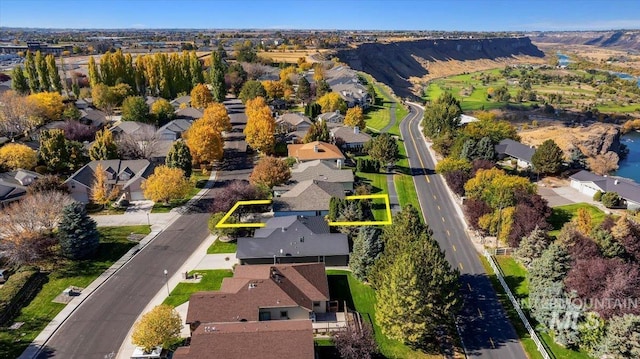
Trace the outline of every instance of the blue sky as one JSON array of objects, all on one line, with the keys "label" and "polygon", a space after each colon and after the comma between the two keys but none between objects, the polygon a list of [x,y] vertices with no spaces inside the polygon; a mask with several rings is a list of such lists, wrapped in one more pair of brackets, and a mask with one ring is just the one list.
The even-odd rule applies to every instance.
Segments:
[{"label": "blue sky", "polygon": [[342,29],[365,30],[455,30],[472,31],[517,30],[581,30],[640,29],[640,0],[614,0],[606,1],[584,0],[439,0],[287,0],[236,0],[185,0],[181,1],[151,0],[0,0],[0,26],[13,27],[78,28],[189,28],[226,29],[249,28],[272,29]]}]

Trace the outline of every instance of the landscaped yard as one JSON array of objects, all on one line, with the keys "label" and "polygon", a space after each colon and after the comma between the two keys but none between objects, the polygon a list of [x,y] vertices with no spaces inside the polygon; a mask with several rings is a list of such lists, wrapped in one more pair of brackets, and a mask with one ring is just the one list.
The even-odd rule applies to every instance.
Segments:
[{"label": "landscaped yard", "polygon": [[586,208],[592,217],[592,222],[594,226],[598,225],[605,219],[605,213],[595,206],[585,203],[576,203],[574,204],[552,207],[552,214],[549,218],[549,223],[553,225],[553,230],[549,232],[549,235],[554,237],[558,235],[563,225],[577,216],[577,213],[580,208]]},{"label": "landscaped yard", "polygon": [[212,245],[207,249],[207,254],[233,253],[237,252],[237,243],[235,242],[224,242],[217,239],[216,239]]},{"label": "landscaped yard", "polygon": [[369,286],[359,281],[351,275],[349,271],[331,270],[327,270],[331,299],[334,299],[347,302],[347,306],[359,312],[364,319],[372,323],[376,341],[382,354],[388,358],[424,358],[441,358],[443,355],[435,354],[428,354],[410,349],[410,348],[398,341],[390,339],[383,335],[375,319],[375,291]]},{"label": "landscaped yard", "polygon": [[182,199],[178,200],[171,201],[168,205],[161,203],[155,203],[152,209],[151,213],[168,213],[174,208],[178,207],[188,202],[192,198],[203,188],[204,188],[209,178],[209,174],[203,174],[201,170],[193,170],[192,174],[190,179],[194,185],[186,197]]},{"label": "landscaped yard", "polygon": [[[529,292],[529,284],[527,276],[527,270],[511,256],[495,256],[496,260],[511,291],[518,300],[528,298]],[[502,289],[485,258],[481,256],[485,270],[489,273],[494,287],[497,291],[501,302],[503,306],[508,309],[508,314],[518,333],[528,354],[533,358],[541,357],[529,335]],[[571,350],[556,344],[548,333],[538,331],[538,334],[549,351],[551,351],[556,358],[585,359],[591,358],[584,352]],[[537,323],[527,314],[531,325],[535,327]],[[526,314],[526,308],[523,309]]]},{"label": "landscaped yard", "polygon": [[219,290],[223,279],[227,277],[232,277],[234,273],[230,270],[195,270],[188,273],[191,275],[198,274],[203,276],[199,283],[179,283],[171,292],[170,296],[165,299],[163,303],[171,306],[176,307],[188,301],[191,295],[192,294],[199,291],[208,291]]},{"label": "landscaped yard", "polygon": [[[380,193],[383,194],[388,194],[388,187],[386,179],[386,175],[382,173],[371,173],[357,172],[356,175],[358,177],[364,182],[372,186],[371,193],[376,194]],[[372,200],[372,210],[375,220],[382,221],[387,219],[386,211],[386,207],[383,199]]]},{"label": "landscaped yard", "polygon": [[47,274],[48,280],[36,296],[21,312],[14,322],[24,322],[23,326],[17,330],[0,329],[0,358],[17,358],[29,344],[52,319],[64,308],[66,304],[53,303],[52,300],[70,286],[85,288],[136,244],[126,238],[131,234],[150,234],[150,227],[146,225],[140,226],[106,227],[98,227],[101,236],[99,248],[95,259],[75,262],[67,261],[60,261],[52,272]]}]

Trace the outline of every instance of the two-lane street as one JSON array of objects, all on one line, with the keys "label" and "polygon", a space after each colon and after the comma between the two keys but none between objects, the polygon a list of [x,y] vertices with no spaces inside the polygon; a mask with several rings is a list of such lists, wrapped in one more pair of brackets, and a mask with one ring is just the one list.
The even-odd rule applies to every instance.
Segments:
[{"label": "two-lane street", "polygon": [[500,304],[466,230],[451,198],[443,178],[434,171],[435,166],[420,132],[419,125],[423,117],[423,110],[418,106],[410,105],[411,112],[400,126],[421,209],[426,221],[442,249],[446,251],[446,257],[453,267],[458,268],[461,274],[461,292],[463,299],[463,306],[458,318],[458,322],[467,355],[471,357],[494,358],[527,358],[514,329]]}]

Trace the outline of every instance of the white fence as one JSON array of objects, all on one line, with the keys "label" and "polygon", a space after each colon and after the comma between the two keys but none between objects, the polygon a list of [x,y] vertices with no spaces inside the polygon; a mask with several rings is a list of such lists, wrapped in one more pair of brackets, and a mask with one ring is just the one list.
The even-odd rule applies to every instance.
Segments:
[{"label": "white fence", "polygon": [[538,350],[541,354],[544,359],[550,359],[552,358],[549,354],[546,349],[543,345],[537,334],[529,322],[521,308],[518,302],[512,293],[510,289],[504,279],[501,271],[495,262],[492,255],[488,251],[484,250],[484,255],[491,266],[495,274],[517,313],[530,335],[536,346]]}]

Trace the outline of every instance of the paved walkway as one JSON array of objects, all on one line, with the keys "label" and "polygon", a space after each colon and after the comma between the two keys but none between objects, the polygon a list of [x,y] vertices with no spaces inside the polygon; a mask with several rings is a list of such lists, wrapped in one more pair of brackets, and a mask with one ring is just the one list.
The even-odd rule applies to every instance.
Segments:
[{"label": "paved walkway", "polygon": [[[124,255],[83,290],[80,295],[73,298],[38,335],[22,354],[18,359],[29,359],[33,358],[39,354],[39,350],[74,311],[96,290],[126,264],[143,248],[156,238],[156,236],[175,221],[181,215],[177,212],[172,212],[160,217],[148,217],[151,222],[152,231],[135,246]],[[119,226],[133,224],[148,224],[146,215],[140,213],[136,214],[131,214],[94,216],[99,226],[110,225]],[[199,191],[185,206],[192,204],[201,198],[209,188],[209,186]],[[212,184],[217,178],[217,172],[213,171],[210,176],[209,180]],[[145,221],[140,223],[143,217]],[[204,250],[206,254],[207,245]]]},{"label": "paved walkway", "polygon": [[[400,212],[401,208],[399,202],[397,193],[394,182],[394,172],[386,172],[386,178],[390,203],[392,214]],[[380,132],[385,133],[389,131],[395,124],[396,120],[396,111],[395,113],[396,104],[397,103],[393,102],[390,107],[390,121],[388,125],[383,128]]]},{"label": "paved walkway", "polygon": [[388,124],[383,128],[379,131],[382,133],[386,133],[387,132],[395,125],[396,121],[396,111],[395,111],[397,103],[393,102],[390,106],[389,110],[390,116],[390,120]]}]

